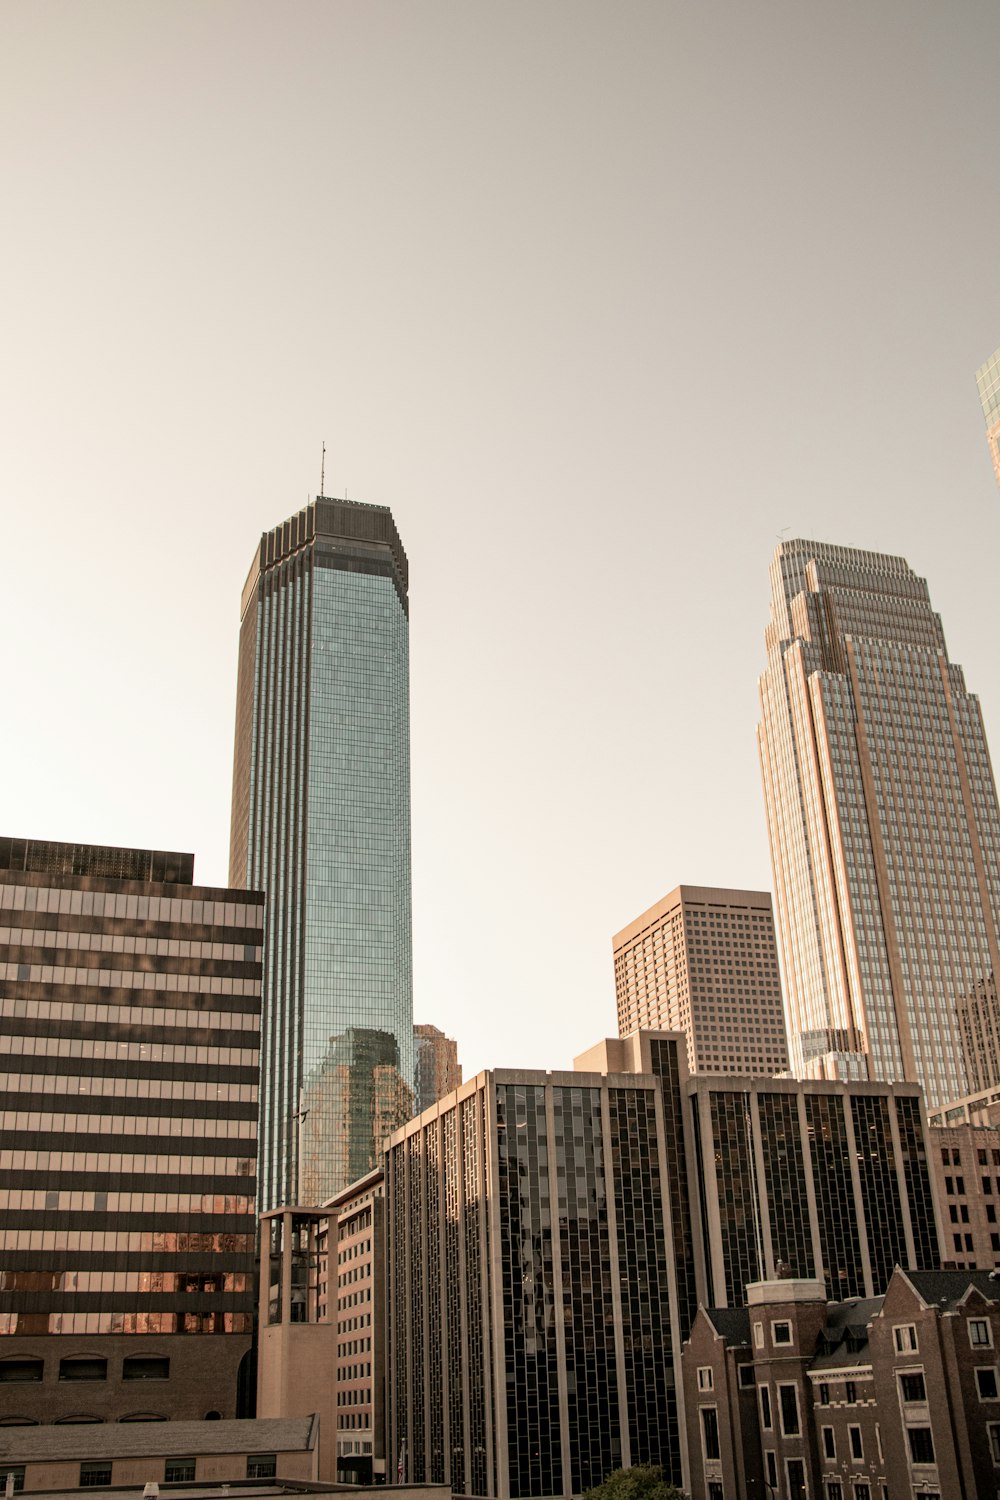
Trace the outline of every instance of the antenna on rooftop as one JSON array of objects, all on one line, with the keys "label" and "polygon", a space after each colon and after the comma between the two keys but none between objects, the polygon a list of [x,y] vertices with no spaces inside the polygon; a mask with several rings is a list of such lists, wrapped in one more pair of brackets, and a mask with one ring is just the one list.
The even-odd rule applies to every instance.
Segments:
[{"label": "antenna on rooftop", "polygon": [[325,440],[322,445],[321,468],[321,478],[320,495],[322,498],[325,494]]}]

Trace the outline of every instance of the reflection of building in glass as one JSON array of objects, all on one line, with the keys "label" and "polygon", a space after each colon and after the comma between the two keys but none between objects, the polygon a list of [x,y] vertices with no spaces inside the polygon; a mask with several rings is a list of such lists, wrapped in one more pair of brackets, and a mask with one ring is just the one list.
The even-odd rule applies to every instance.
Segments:
[{"label": "reflection of building in glass", "polygon": [[355,1181],[369,1171],[372,1161],[380,1159],[384,1138],[413,1113],[413,1093],[400,1074],[398,1042],[390,1032],[353,1027],[333,1038],[319,1066],[306,1078],[302,1094],[300,1183],[303,1203],[312,1204],[321,1201],[320,1187],[331,1169],[339,1178]]},{"label": "reflection of building in glass", "polygon": [[770,893],[681,885],[621,931],[613,939],[619,1032],[623,1037],[638,1029],[678,1029],[686,1034],[690,1071],[772,1075],[788,1070],[788,1055]]},{"label": "reflection of building in glass", "polygon": [[457,1042],[445,1036],[437,1027],[427,1024],[414,1024],[416,1092],[415,1113],[420,1113],[460,1085],[462,1081],[462,1069],[457,1056]]},{"label": "reflection of building in glass", "polygon": [[997,350],[991,357],[977,372],[977,383],[986,424],[988,441],[998,485],[1000,485],[1000,350]]},{"label": "reflection of building in glass", "polygon": [[[332,1038],[357,1028],[394,1037],[399,1087],[380,1079],[376,1091],[387,1103],[391,1094],[405,1118],[413,1082],[410,886],[407,562],[389,510],[322,497],[263,538],[244,587],[238,675],[231,856],[231,880],[265,890],[267,906],[263,1014],[260,1174],[261,1206],[325,1200],[374,1163],[347,1166],[359,1158],[349,1124],[335,1120],[333,1098],[324,1094],[318,1111],[332,1132],[324,1141],[304,1110],[303,1090],[318,1087]],[[299,1181],[299,1139],[311,1142],[309,1187]],[[351,1100],[367,1086],[354,1076],[343,1098]],[[368,1067],[367,1054],[360,1054],[350,1067]]]},{"label": "reflection of building in glass", "polygon": [[948,660],[940,619],[932,610],[926,585],[901,558],[796,539],[778,546],[771,567],[772,617],[766,633],[768,663],[761,680],[760,748],[794,1072],[816,1076],[905,1079],[923,1083],[930,1106],[971,1092],[957,1008],[1000,960],[1000,814],[979,703],[966,689],[962,669]]},{"label": "reflection of building in glass", "polygon": [[251,1345],[258,1057],[263,899],[258,893],[193,886],[192,855],[5,839],[0,844],[0,1081],[6,1105],[0,1135],[0,1369],[0,1421],[87,1421],[246,1415],[249,1408],[237,1398],[240,1366]]}]

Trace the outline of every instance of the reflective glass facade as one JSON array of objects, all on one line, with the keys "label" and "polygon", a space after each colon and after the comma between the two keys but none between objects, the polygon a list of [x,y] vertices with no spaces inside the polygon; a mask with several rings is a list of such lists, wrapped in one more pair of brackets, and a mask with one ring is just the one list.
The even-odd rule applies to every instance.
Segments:
[{"label": "reflective glass facade", "polygon": [[267,905],[261,1059],[260,1194],[264,1210],[285,1202],[320,1203],[369,1171],[383,1136],[412,1114],[414,1085],[410,902],[407,562],[389,512],[383,508],[319,499],[264,539],[244,590],[237,703],[231,866],[232,880],[265,890]]},{"label": "reflective glass facade", "polygon": [[1000,812],[978,700],[966,690],[961,668],[948,660],[940,619],[932,610],[926,585],[901,558],[799,540],[779,545],[771,567],[772,617],[766,635],[768,666],[762,677],[759,739],[794,1072],[811,1076],[911,1080],[923,1084],[930,1106],[969,1094],[982,1074],[982,1057],[967,1049],[969,997],[982,992],[997,967],[1000,912]]}]

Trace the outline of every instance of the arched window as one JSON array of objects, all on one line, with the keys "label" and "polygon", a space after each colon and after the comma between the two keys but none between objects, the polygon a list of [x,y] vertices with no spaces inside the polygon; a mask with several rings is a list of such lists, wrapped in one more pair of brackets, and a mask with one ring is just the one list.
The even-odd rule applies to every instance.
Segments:
[{"label": "arched window", "polygon": [[150,1413],[135,1413],[123,1416],[118,1420],[122,1423],[143,1422],[161,1422],[169,1420],[166,1416],[160,1414]]},{"label": "arched window", "polygon": [[98,1415],[82,1414],[75,1414],[56,1419],[55,1425],[72,1425],[95,1424],[102,1423],[104,1419]]},{"label": "arched window", "polygon": [[59,1368],[59,1381],[105,1381],[107,1377],[107,1359],[101,1356],[82,1354],[61,1358]]},{"label": "arched window", "polygon": [[44,1361],[40,1358],[16,1357],[0,1359],[0,1383],[42,1382],[43,1377]]},{"label": "arched window", "polygon": [[169,1380],[170,1361],[168,1356],[150,1355],[126,1356],[123,1361],[122,1379],[127,1381],[140,1380]]}]

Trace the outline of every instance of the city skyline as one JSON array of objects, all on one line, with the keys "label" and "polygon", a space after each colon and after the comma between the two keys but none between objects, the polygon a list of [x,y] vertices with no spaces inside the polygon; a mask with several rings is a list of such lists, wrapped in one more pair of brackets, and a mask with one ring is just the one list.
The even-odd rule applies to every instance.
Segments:
[{"label": "city skyline", "polygon": [[17,719],[0,752],[12,834],[196,851],[202,878],[225,884],[239,593],[247,543],[317,492],[326,440],[326,492],[393,507],[412,563],[414,1010],[459,1040],[464,1067],[555,1064],[615,1023],[609,936],[679,880],[766,889],[771,880],[753,735],[767,559],[779,534],[813,536],[906,556],[931,589],[997,743],[1000,683],[991,612],[1000,510],[974,374],[1000,342],[994,261],[1000,221],[992,147],[1000,14],[981,0],[945,16],[890,0],[875,10],[808,11],[780,0],[762,16],[727,0],[716,10],[643,3],[508,10],[298,1],[281,14],[264,4],[11,3],[0,70],[8,219],[1,489],[10,557],[2,667]]}]

